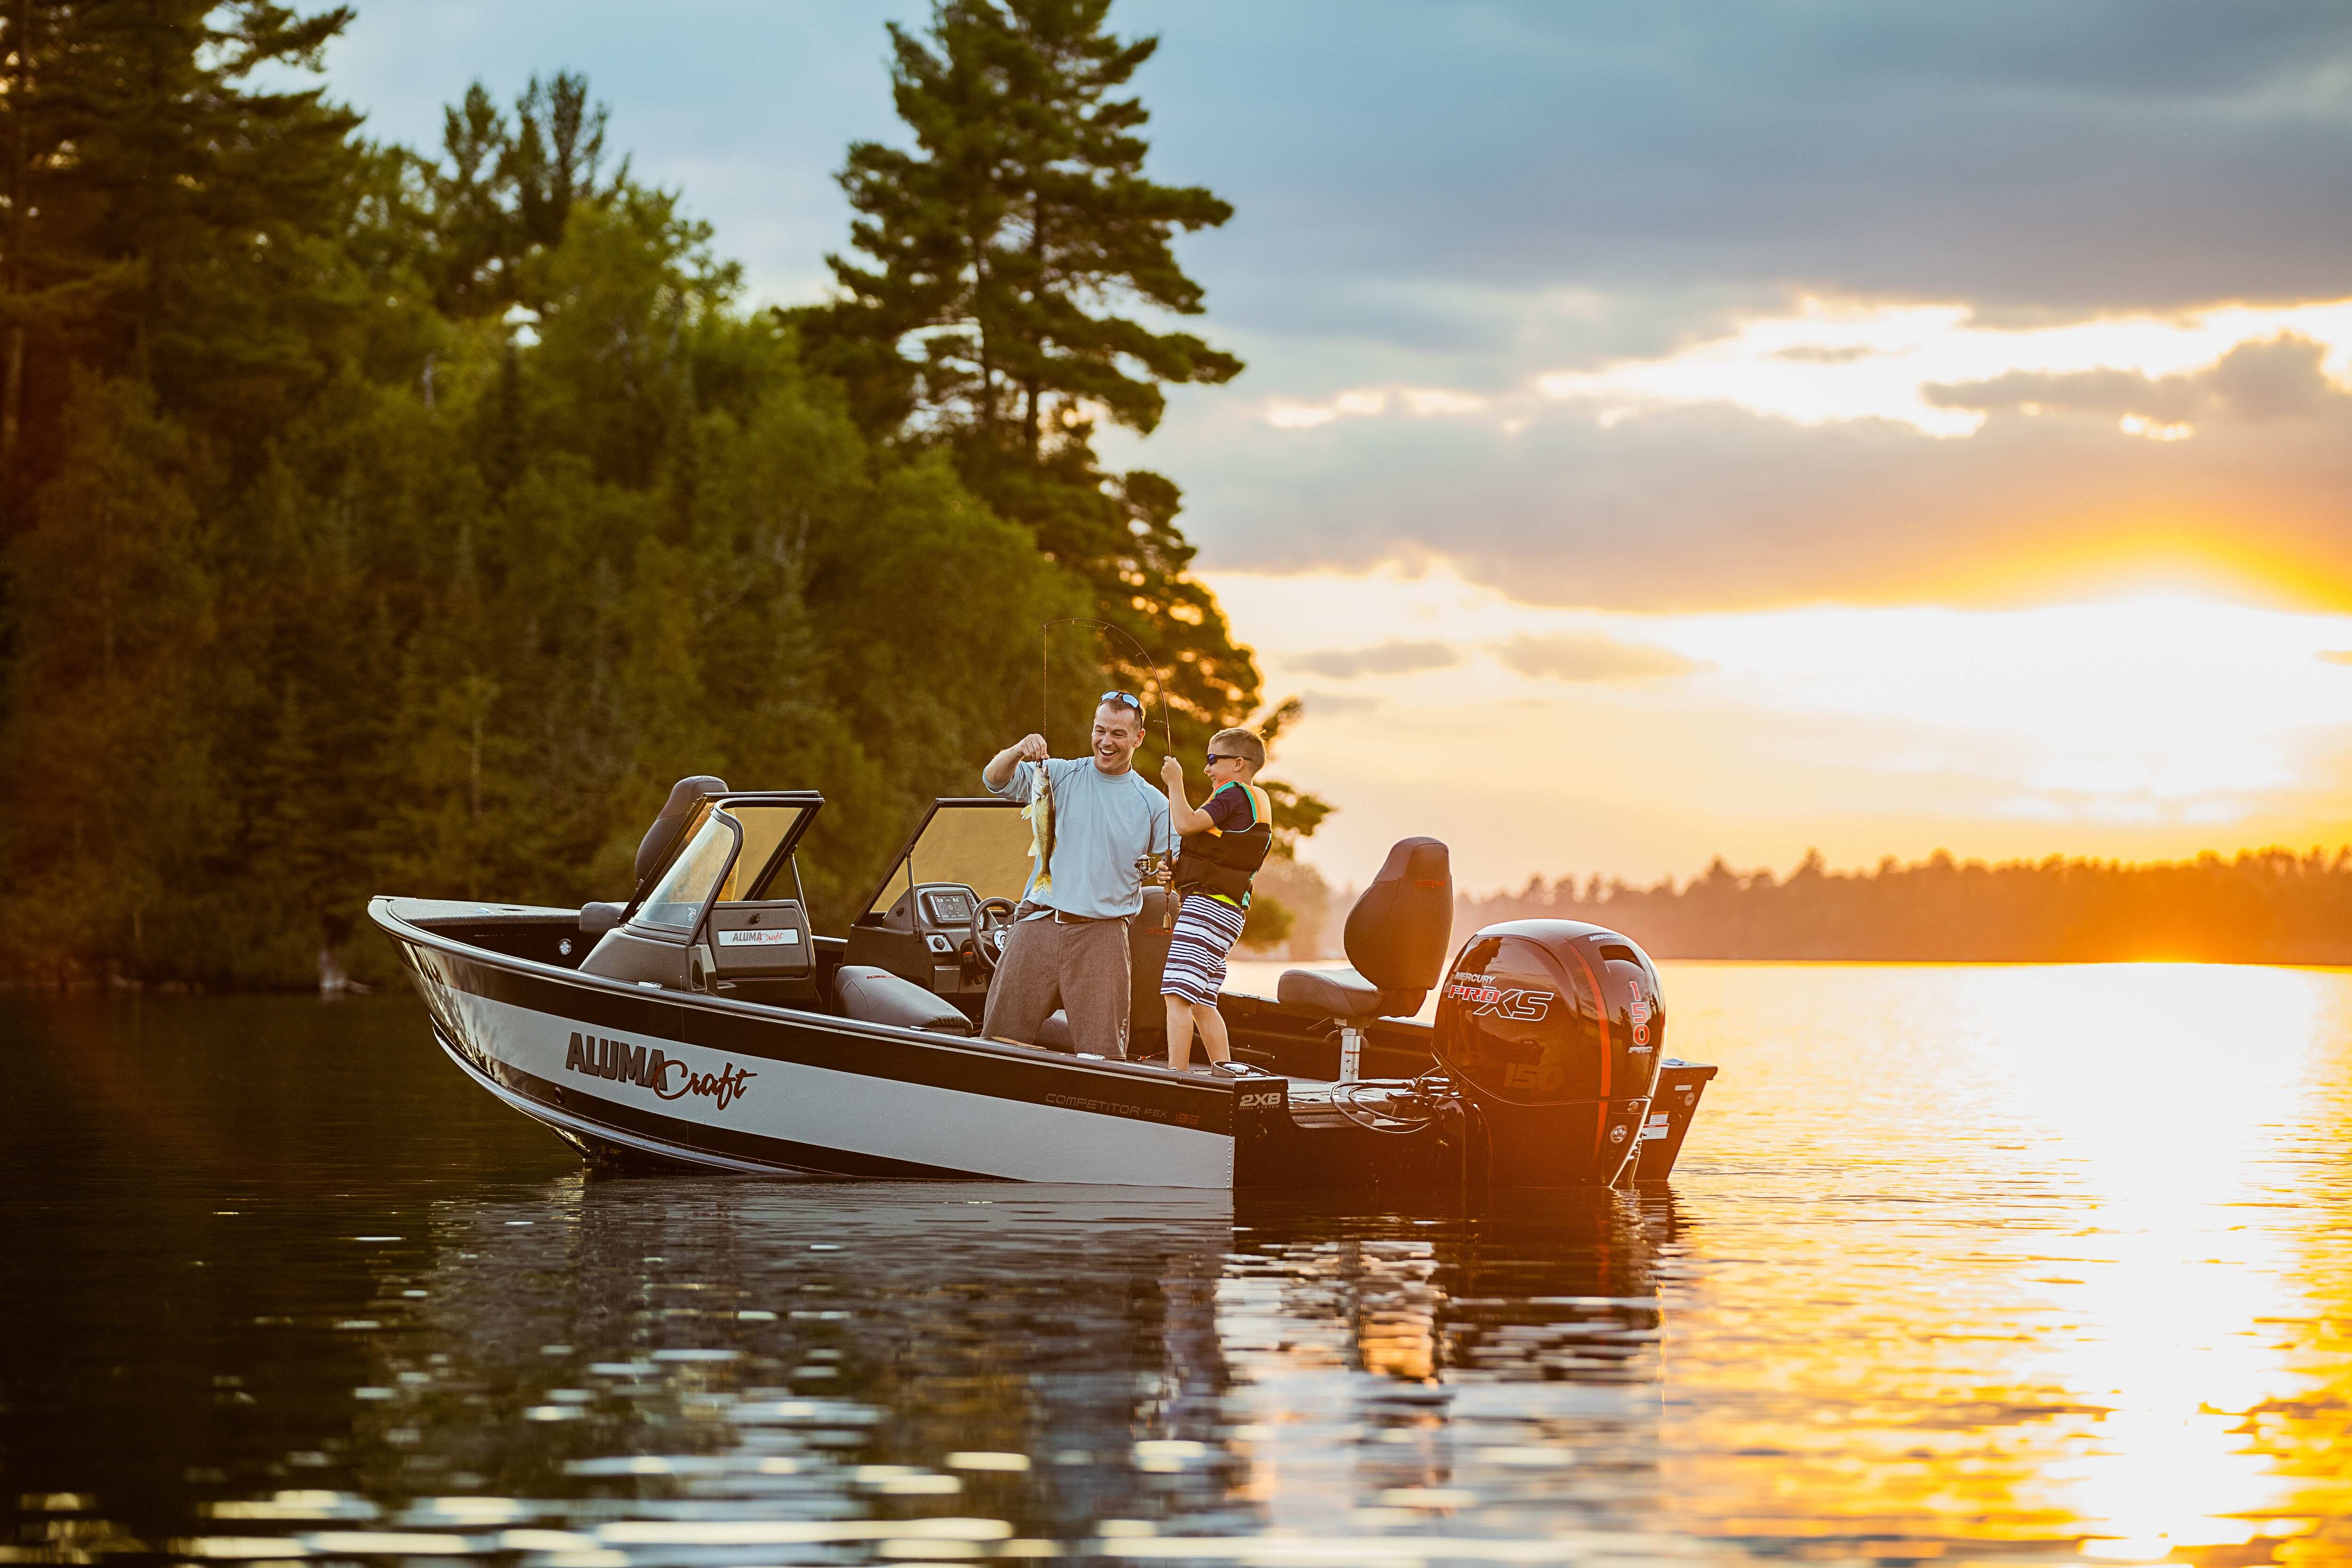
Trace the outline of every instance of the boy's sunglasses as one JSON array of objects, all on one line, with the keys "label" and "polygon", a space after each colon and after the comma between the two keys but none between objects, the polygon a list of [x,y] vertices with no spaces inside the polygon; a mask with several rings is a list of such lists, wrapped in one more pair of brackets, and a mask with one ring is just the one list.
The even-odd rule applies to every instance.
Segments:
[{"label": "boy's sunglasses", "polygon": [[1230,755],[1210,752],[1205,755],[1205,763],[1212,765],[1223,762],[1238,762],[1245,760],[1236,755]]}]

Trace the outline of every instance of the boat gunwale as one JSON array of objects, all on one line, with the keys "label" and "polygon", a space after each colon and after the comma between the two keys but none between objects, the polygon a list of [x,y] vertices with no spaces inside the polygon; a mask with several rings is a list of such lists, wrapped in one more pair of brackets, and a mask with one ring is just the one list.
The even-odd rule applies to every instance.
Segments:
[{"label": "boat gunwale", "polygon": [[[614,996],[688,1005],[739,1018],[817,1027],[856,1037],[874,1037],[943,1050],[950,1054],[1043,1066],[1116,1079],[1220,1094],[1229,1100],[1255,1080],[1223,1080],[1181,1073],[1145,1063],[1077,1057],[1046,1047],[980,1037],[954,1036],[789,1006],[644,985],[483,948],[415,923],[391,908],[399,903],[458,902],[374,894],[369,903],[370,919],[395,941],[413,942],[475,962],[546,980],[580,984],[585,990]],[[536,914],[577,918],[577,911],[559,907],[506,906],[484,913],[527,916]]]}]

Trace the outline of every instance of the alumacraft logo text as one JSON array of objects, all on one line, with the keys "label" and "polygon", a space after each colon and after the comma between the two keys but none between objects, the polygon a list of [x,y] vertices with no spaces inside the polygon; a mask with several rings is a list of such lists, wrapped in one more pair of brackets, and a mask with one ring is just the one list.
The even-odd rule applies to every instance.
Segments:
[{"label": "alumacraft logo text", "polygon": [[746,1081],[758,1074],[728,1064],[718,1074],[694,1073],[684,1061],[667,1058],[663,1050],[573,1032],[569,1038],[565,1068],[600,1078],[627,1082],[649,1089],[663,1100],[677,1100],[690,1095],[713,1099],[715,1110],[723,1110],[746,1093]]}]

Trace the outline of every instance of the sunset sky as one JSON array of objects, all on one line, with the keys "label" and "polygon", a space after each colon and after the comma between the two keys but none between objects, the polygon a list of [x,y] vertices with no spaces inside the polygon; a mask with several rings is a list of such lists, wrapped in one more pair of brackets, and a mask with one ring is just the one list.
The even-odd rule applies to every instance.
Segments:
[{"label": "sunset sky", "polygon": [[[1310,855],[1339,879],[1360,879],[1397,834],[1445,836],[1474,888],[1555,874],[1689,875],[1714,856],[1785,869],[1811,846],[1848,867],[1895,856],[2185,855],[2205,847],[2352,842],[2352,10],[2315,5],[1612,5],[1126,2],[1114,18],[1165,40],[1143,78],[1160,179],[1207,184],[1236,205],[1234,222],[1181,247],[1210,299],[1206,334],[1250,363],[1230,387],[1179,391],[1157,436],[1105,445],[1182,483],[1201,563],[1280,693],[1307,700],[1276,768],[1343,806]],[[925,6],[684,1],[664,7],[375,0],[330,57],[331,79],[381,135],[427,144],[472,70],[509,96],[533,69],[585,69],[642,177],[682,189],[763,300],[814,299],[847,218],[831,176],[852,138],[893,138],[881,24]]]}]

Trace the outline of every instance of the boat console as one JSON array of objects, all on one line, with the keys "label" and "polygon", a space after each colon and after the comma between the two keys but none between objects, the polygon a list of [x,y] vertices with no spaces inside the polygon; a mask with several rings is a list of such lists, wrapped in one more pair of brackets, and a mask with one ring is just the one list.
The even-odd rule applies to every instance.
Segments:
[{"label": "boat console", "polygon": [[820,963],[792,852],[823,801],[811,792],[732,792],[716,776],[680,780],[640,845],[635,860],[636,891],[626,902],[586,904],[578,918],[581,935],[595,939],[578,964],[582,972],[660,989],[690,990],[782,1005],[808,1005],[820,1001]]},{"label": "boat console", "polygon": [[[884,912],[859,920],[848,932],[845,961],[877,967],[948,999],[984,998],[992,967],[975,937],[975,925],[982,920],[982,905],[1005,901],[985,899],[971,886],[958,882],[927,882],[904,889]],[[1009,907],[1001,915],[1009,921]]]}]

